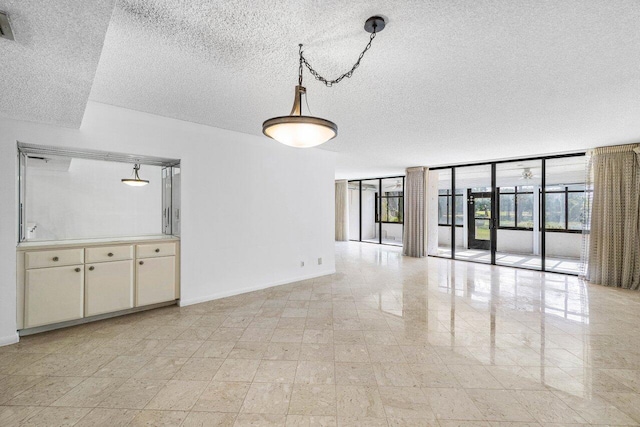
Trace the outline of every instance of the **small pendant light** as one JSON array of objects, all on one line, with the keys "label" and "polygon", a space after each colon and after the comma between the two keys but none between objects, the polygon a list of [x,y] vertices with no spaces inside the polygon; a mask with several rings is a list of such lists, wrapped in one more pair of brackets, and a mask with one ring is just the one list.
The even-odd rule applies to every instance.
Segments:
[{"label": "small pendant light", "polygon": [[141,168],[139,164],[134,164],[134,169],[133,167],[134,174],[134,178],[129,178],[121,179],[121,182],[127,185],[132,186],[144,186],[148,184],[149,182],[148,180],[144,180],[139,177],[139,172],[140,168]]}]

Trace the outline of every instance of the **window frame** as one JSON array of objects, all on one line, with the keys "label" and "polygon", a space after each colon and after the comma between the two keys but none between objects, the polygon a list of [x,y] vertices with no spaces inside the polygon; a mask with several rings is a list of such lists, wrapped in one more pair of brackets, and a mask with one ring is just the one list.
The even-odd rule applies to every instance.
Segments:
[{"label": "window frame", "polygon": [[[379,195],[376,191],[375,196],[375,223],[390,224],[404,224],[404,187],[401,195],[395,196],[389,196]],[[401,213],[402,221],[382,221],[380,217],[383,217],[382,212],[382,199],[401,199],[402,203],[398,202],[399,210]],[[388,202],[387,203],[387,218],[389,217]]]},{"label": "window frame", "polygon": [[[573,193],[582,194],[592,192],[594,190],[569,190],[565,185],[563,190],[545,190],[545,197],[549,194],[562,194],[564,201],[564,228],[561,229],[547,228],[545,222],[544,227],[544,231],[552,232],[556,233],[560,232],[571,233],[582,233],[583,229],[570,229],[568,225],[569,223],[569,208],[568,210],[569,199],[568,195]],[[500,189],[504,187],[498,187],[497,190],[498,196],[496,201],[498,213],[500,213],[500,195],[514,195],[514,222],[515,226],[503,226],[500,222],[500,215],[498,215],[497,222],[498,224],[496,228],[506,230],[514,230],[533,231],[534,227],[524,227],[518,226],[518,194],[534,194],[534,192],[528,192],[518,191],[516,185],[514,188],[514,192],[501,192]],[[542,213],[540,208],[539,213],[539,224],[542,224]],[[542,197],[542,190],[538,188],[538,195],[539,201]],[[541,208],[541,203],[538,204]]]},{"label": "window frame", "polygon": [[[359,222],[358,229],[358,235],[357,239],[349,239],[349,241],[398,247],[404,247],[404,242],[401,244],[383,243],[382,238],[383,224],[400,224],[404,233],[404,201],[404,193],[406,181],[404,175],[400,175],[398,176],[392,176],[371,178],[353,179],[346,180],[349,183],[358,183],[359,188],[358,195],[359,210],[358,215]],[[378,232],[378,242],[363,240],[362,220],[363,216],[362,203],[362,188],[363,182],[378,180],[378,189],[382,189],[382,181],[386,179],[402,179],[402,196],[391,196],[394,197],[402,197],[402,212],[403,222],[381,222],[379,217],[380,213],[379,198],[378,192],[374,194],[374,207],[375,211],[374,215],[374,224],[376,224]]]},{"label": "window frame", "polygon": [[[523,230],[532,231],[535,229],[532,227],[522,227],[518,226],[518,195],[528,194],[535,195],[535,191],[518,191],[518,186],[516,185],[513,192],[501,192],[501,187],[496,188],[498,197],[496,199],[497,213],[498,211],[497,220],[497,229],[512,230]],[[500,221],[500,195],[514,195],[514,226],[505,226],[501,225]],[[541,194],[540,189],[538,194]]]},{"label": "window frame", "polygon": [[[594,191],[586,189],[582,190],[569,190],[568,186],[559,186],[565,188],[562,190],[545,190],[545,197],[549,194],[562,194],[564,199],[564,229],[559,229],[547,228],[546,221],[544,225],[544,231],[556,233],[560,232],[577,234],[578,233],[582,233],[584,229],[569,229],[569,194],[576,193],[580,194],[591,193]],[[540,192],[540,197],[542,197],[542,192]]]},{"label": "window frame", "polygon": [[[440,197],[446,197],[446,213],[447,223],[440,223],[440,218],[438,215],[438,226],[450,227],[452,219],[455,219],[455,213],[453,212],[450,213],[451,200],[452,196],[450,189],[446,189],[447,194],[438,194],[438,206]],[[461,224],[456,224],[454,225],[461,228],[465,225]],[[464,194],[455,194],[456,198],[458,196],[464,197]],[[464,203],[464,198],[463,200]],[[457,208],[457,203],[456,206]]]}]

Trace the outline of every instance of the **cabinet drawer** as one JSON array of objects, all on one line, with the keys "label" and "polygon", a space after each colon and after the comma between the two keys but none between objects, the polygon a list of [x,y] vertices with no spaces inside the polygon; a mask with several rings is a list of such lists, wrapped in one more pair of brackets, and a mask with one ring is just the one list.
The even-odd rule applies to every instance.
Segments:
[{"label": "cabinet drawer", "polygon": [[84,262],[84,249],[65,249],[63,250],[37,251],[25,253],[25,268],[28,269],[63,266],[81,264]]},{"label": "cabinet drawer", "polygon": [[176,251],[176,243],[157,243],[155,244],[144,244],[136,245],[136,254],[137,258],[143,258],[162,257],[171,256],[175,255]]},{"label": "cabinet drawer", "polygon": [[126,246],[93,247],[85,249],[85,263],[96,263],[110,261],[128,260],[133,258],[133,245],[128,245]]}]

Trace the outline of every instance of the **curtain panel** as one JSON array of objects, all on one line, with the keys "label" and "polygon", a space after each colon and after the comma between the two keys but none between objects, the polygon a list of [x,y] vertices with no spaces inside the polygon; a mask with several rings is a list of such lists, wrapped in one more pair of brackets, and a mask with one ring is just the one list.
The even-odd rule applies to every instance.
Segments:
[{"label": "curtain panel", "polygon": [[348,222],[349,218],[348,211],[348,182],[345,180],[335,181],[335,241],[348,241],[349,235],[349,226]]},{"label": "curtain panel", "polygon": [[412,257],[422,257],[426,256],[426,215],[427,211],[426,206],[426,184],[428,169],[423,167],[407,168],[406,173],[404,193],[404,222],[403,245],[403,254]]},{"label": "curtain panel", "polygon": [[591,210],[588,250],[587,279],[591,282],[607,286],[618,287],[636,290],[640,289],[640,143],[618,146],[597,148],[593,150],[590,165],[593,178],[593,198]]}]

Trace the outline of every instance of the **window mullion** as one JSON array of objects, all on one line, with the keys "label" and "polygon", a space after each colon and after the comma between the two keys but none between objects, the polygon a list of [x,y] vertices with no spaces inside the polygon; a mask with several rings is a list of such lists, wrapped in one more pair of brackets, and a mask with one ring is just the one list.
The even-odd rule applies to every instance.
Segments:
[{"label": "window mullion", "polygon": [[515,228],[518,228],[518,189],[517,184],[514,188],[514,213],[515,217],[514,220],[514,224]]},{"label": "window mullion", "polygon": [[568,186],[566,186],[565,189],[565,195],[564,199],[565,209],[565,230],[569,230],[568,223]]}]

